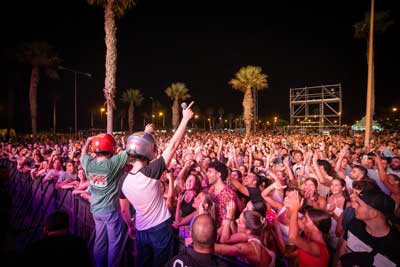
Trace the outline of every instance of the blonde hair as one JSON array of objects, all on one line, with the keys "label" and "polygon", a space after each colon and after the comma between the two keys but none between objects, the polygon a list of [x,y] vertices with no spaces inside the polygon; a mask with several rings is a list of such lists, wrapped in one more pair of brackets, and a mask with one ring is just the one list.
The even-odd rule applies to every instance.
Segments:
[{"label": "blonde hair", "polygon": [[203,203],[207,206],[205,207],[203,206],[205,212],[210,215],[213,219],[214,221],[215,219],[215,206],[216,206],[212,196],[210,193],[203,191],[201,192],[199,192],[204,194],[204,198]]}]

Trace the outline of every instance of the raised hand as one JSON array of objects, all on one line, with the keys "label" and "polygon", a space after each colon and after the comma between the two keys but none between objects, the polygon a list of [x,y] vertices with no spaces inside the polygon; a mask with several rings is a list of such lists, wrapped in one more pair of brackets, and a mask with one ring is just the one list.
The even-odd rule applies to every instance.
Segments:
[{"label": "raised hand", "polygon": [[183,118],[182,119],[190,120],[193,116],[194,113],[193,112],[191,109],[191,107],[194,103],[194,101],[192,101],[184,110],[183,108],[182,115]]},{"label": "raised hand", "polygon": [[169,173],[166,173],[166,177],[170,183],[173,182],[173,178],[174,178],[172,173],[171,172],[167,172]]},{"label": "raised hand", "polygon": [[286,201],[285,201],[287,206],[292,210],[299,210],[300,206],[301,207],[303,200],[299,195],[299,192],[297,191],[290,191],[287,196]]},{"label": "raised hand", "polygon": [[290,166],[289,157],[286,157],[283,161],[284,166],[290,168]]},{"label": "raised hand", "polygon": [[236,209],[236,205],[235,201],[231,200],[230,200],[226,206],[227,213],[227,217],[231,218],[232,219],[234,218]]},{"label": "raised hand", "polygon": [[182,191],[178,196],[177,200],[177,204],[181,204],[184,198],[184,194]]},{"label": "raised hand", "polygon": [[145,128],[144,132],[149,134],[153,134],[154,133],[156,128],[154,124],[152,123],[150,123],[146,125]]}]

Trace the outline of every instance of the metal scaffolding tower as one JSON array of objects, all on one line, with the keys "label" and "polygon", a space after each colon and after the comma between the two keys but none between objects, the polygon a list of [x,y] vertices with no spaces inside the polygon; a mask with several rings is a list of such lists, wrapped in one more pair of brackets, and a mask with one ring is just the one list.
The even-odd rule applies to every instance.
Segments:
[{"label": "metal scaffolding tower", "polygon": [[290,88],[290,128],[295,129],[297,128],[302,130],[302,132],[307,132],[307,130],[316,131],[320,133],[329,130],[341,130],[342,104],[342,95],[341,84],[336,84],[332,85],[327,85],[299,88]]}]

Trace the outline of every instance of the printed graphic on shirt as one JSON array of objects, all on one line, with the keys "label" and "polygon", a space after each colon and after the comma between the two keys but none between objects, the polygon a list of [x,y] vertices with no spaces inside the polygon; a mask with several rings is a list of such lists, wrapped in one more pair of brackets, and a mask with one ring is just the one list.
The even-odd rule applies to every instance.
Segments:
[{"label": "printed graphic on shirt", "polygon": [[[357,252],[366,252],[371,253],[373,250],[373,248],[365,243],[356,236],[349,231],[348,230],[348,234],[347,245],[348,253]],[[379,253],[377,253],[374,257],[374,266],[378,266],[393,267],[397,265],[385,256]]]},{"label": "printed graphic on shirt", "polygon": [[90,185],[93,186],[103,188],[107,186],[107,180],[106,176],[102,175],[94,174],[90,176],[89,175]]},{"label": "printed graphic on shirt", "polygon": [[348,233],[348,237],[347,242],[348,252],[370,252],[373,250],[370,246],[366,244],[356,236],[349,231]]}]

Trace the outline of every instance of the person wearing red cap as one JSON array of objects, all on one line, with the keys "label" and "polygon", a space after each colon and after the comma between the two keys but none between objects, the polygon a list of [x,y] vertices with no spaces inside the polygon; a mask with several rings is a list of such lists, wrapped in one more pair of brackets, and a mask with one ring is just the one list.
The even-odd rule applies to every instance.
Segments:
[{"label": "person wearing red cap", "polygon": [[[91,210],[95,224],[96,237],[94,243],[94,257],[96,266],[119,266],[120,251],[122,250],[123,238],[126,232],[126,228],[121,216],[120,211],[118,195],[118,188],[120,173],[127,161],[128,157],[125,151],[114,155],[116,148],[116,143],[112,135],[108,134],[100,134],[100,135],[89,137],[85,145],[82,150],[81,163],[90,184],[91,201]],[[87,152],[90,145],[96,156],[92,158]]]}]

